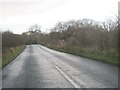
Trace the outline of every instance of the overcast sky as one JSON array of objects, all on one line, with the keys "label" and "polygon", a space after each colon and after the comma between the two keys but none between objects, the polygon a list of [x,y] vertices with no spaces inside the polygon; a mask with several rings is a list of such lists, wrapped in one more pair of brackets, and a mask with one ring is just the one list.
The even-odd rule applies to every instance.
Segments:
[{"label": "overcast sky", "polygon": [[57,22],[61,21],[74,20],[72,19],[77,20],[85,18],[88,18],[99,21],[105,21],[106,19],[113,18],[117,15],[118,11],[118,1],[120,0],[1,0],[0,3],[0,28],[2,28],[2,30],[6,30],[8,29],[14,32],[15,33],[21,34],[23,32],[27,31],[28,27],[34,24],[38,24],[42,27],[42,31],[46,32],[49,28],[53,27]]}]

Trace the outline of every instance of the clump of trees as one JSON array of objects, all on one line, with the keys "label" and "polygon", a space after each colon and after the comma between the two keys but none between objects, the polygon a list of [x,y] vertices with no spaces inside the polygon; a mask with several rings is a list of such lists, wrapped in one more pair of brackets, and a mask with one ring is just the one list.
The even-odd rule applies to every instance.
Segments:
[{"label": "clump of trees", "polygon": [[1,41],[0,46],[0,57],[2,54],[2,33],[0,29],[0,43]]},{"label": "clump of trees", "polygon": [[6,31],[2,32],[2,48],[3,54],[6,50],[7,49],[13,47],[20,46],[18,45],[23,45],[24,44],[24,40],[22,36],[18,34],[14,34],[14,33],[8,30],[9,31]]},{"label": "clump of trees", "polygon": [[68,50],[85,50],[89,51],[104,52],[112,52],[117,53],[118,47],[118,27],[117,22],[112,22],[114,21],[108,22],[100,23],[93,20],[87,19],[81,19],[83,20],[73,21],[64,22],[60,22],[53,28],[52,28],[50,33],[44,36],[44,39],[46,40],[43,40],[44,44],[50,47],[56,48],[60,48]]},{"label": "clump of trees", "polygon": [[30,26],[27,32],[25,32],[21,35],[23,36],[26,43],[27,44],[36,44],[40,43],[40,38],[42,33],[41,32],[41,27],[39,25],[35,24],[35,25]]},{"label": "clump of trees", "polygon": [[40,33],[41,35],[40,26],[38,25],[34,25],[30,27],[27,32],[24,32],[24,33],[20,35],[21,34],[15,34],[12,32],[8,30],[7,31],[3,31],[1,35],[2,35],[2,52],[4,53],[9,49],[13,47],[20,46],[21,45],[32,44],[36,44],[40,42],[40,35],[41,37]]}]

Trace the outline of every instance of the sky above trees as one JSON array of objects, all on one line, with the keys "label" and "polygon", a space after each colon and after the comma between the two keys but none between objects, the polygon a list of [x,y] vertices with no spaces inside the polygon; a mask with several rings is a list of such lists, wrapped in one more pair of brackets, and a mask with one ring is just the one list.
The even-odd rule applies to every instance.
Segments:
[{"label": "sky above trees", "polygon": [[99,21],[105,21],[105,20],[110,18],[111,19],[115,17],[116,14],[117,16],[118,10],[118,1],[120,0],[1,0],[0,3],[0,27],[2,30],[6,30],[8,29],[14,32],[15,33],[20,33],[27,31],[28,27],[34,24],[38,24],[42,26],[41,27],[42,31],[47,32],[49,28],[52,28],[57,22],[61,21],[76,20],[84,18],[88,18]]}]

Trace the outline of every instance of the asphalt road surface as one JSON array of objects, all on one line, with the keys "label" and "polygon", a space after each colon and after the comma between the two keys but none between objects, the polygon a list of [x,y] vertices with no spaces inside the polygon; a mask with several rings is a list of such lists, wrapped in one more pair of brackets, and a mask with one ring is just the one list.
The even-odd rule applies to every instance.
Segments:
[{"label": "asphalt road surface", "polygon": [[27,45],[25,49],[18,57],[5,67],[3,68],[2,75],[2,88],[118,88],[118,68],[115,66],[114,66],[100,62],[94,60],[88,59],[73,55],[56,51],[45,47],[40,45]]}]

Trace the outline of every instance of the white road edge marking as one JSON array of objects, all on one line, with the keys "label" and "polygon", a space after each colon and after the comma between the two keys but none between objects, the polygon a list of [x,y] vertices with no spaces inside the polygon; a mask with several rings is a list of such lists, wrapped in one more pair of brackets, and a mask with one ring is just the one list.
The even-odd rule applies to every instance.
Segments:
[{"label": "white road edge marking", "polygon": [[81,87],[76,83],[68,76],[57,66],[54,67],[57,69],[68,81],[74,86],[72,87],[79,88]]}]

